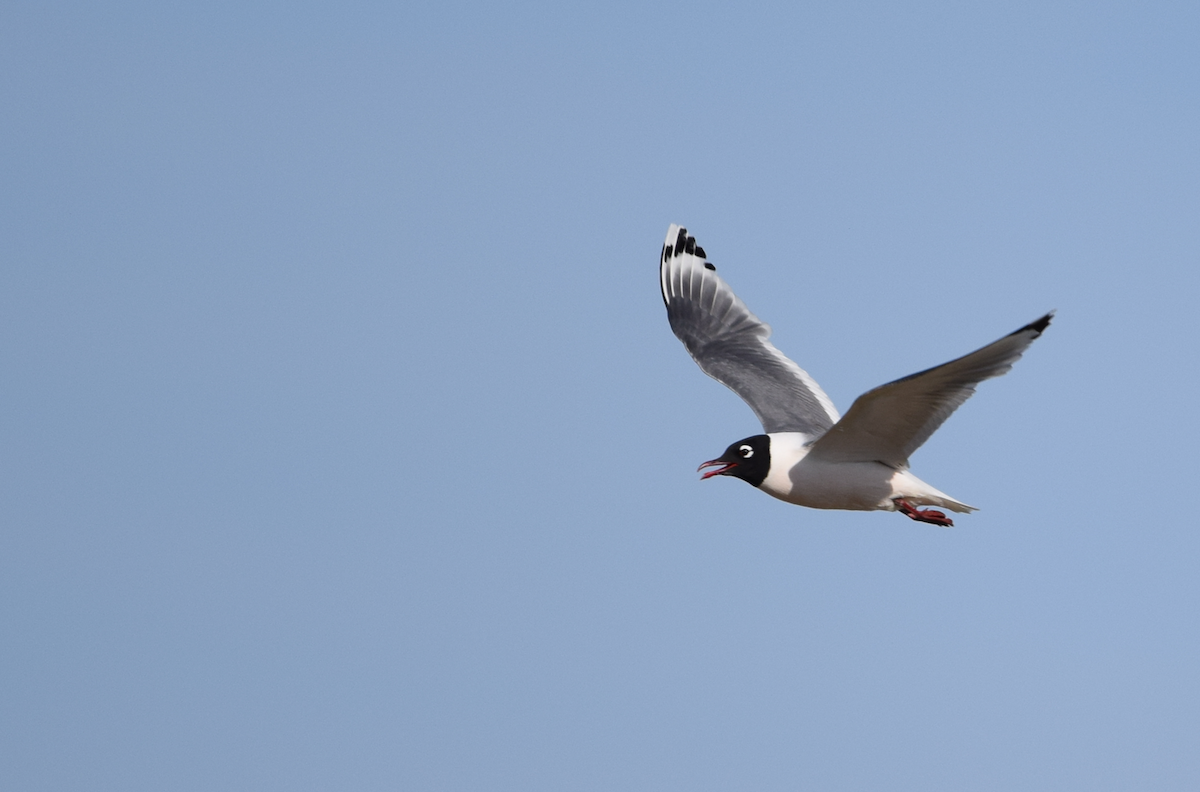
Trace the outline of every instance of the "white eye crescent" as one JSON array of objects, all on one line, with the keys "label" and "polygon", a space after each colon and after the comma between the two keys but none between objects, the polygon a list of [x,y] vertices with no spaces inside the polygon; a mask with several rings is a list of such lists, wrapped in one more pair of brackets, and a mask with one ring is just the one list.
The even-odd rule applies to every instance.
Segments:
[{"label": "white eye crescent", "polygon": [[741,456],[746,459],[751,458],[753,455],[754,451],[752,447],[746,444],[744,444],[739,447],[738,451]]}]

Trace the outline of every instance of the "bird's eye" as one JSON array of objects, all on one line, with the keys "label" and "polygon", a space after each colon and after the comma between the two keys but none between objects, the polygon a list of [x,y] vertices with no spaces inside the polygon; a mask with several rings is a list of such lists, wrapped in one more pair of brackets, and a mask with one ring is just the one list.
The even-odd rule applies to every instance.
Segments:
[{"label": "bird's eye", "polygon": [[746,459],[751,458],[754,452],[752,447],[748,445],[744,444],[739,447],[738,451],[741,456]]}]

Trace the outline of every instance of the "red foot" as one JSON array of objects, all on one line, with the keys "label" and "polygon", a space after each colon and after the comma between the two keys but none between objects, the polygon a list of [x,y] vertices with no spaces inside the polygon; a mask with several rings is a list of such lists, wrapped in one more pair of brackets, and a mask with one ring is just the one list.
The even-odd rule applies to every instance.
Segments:
[{"label": "red foot", "polygon": [[945,513],[931,509],[920,510],[915,508],[905,500],[901,498],[897,498],[893,500],[897,506],[897,510],[914,520],[946,527],[953,527],[953,521],[946,517]]}]

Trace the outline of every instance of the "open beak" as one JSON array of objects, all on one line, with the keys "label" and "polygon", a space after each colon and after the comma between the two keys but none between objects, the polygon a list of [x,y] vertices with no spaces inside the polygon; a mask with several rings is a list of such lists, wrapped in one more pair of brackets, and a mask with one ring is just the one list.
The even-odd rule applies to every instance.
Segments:
[{"label": "open beak", "polygon": [[703,474],[702,480],[710,478],[719,475],[723,475],[736,466],[737,462],[728,462],[722,459],[718,459],[705,462],[698,467],[698,471],[702,470],[707,467],[718,466],[723,466],[718,469],[709,471]]}]

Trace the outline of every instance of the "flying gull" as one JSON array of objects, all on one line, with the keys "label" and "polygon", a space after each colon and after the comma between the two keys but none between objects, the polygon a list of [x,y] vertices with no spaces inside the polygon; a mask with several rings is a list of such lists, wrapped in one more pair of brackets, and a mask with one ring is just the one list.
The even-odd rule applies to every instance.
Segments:
[{"label": "flying gull", "polygon": [[898,511],[917,521],[946,526],[954,525],[944,512],[919,506],[935,506],[962,514],[976,510],[919,480],[909,469],[909,458],[974,391],[978,382],[1005,374],[1050,323],[1053,312],[968,355],[875,388],[860,396],[843,417],[812,377],[770,343],[770,327],[756,317],[719,276],[703,250],[685,228],[671,224],[660,257],[661,289],[671,328],[703,371],[736,392],[756,414],[765,432],[732,443],[720,457],[701,464],[704,480],[719,475],[739,478],[781,500],[811,508]]}]

